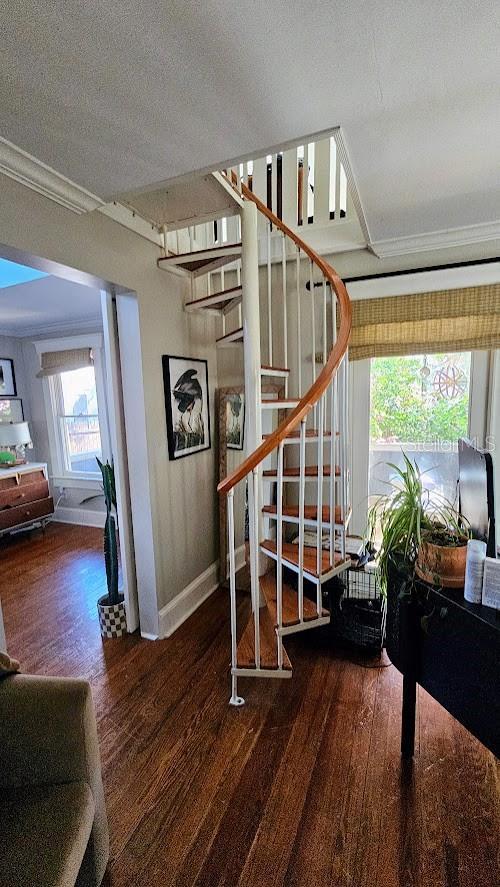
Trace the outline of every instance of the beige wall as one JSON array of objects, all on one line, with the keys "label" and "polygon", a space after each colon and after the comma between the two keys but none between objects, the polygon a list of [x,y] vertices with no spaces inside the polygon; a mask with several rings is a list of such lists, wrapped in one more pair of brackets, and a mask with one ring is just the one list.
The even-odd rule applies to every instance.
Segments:
[{"label": "beige wall", "polygon": [[[143,372],[145,392],[146,428],[155,553],[157,610],[169,602],[210,565],[217,557],[215,481],[214,393],[217,377],[214,319],[187,314],[182,310],[187,286],[185,280],[157,269],[158,247],[125,229],[99,212],[78,216],[6,177],[0,176],[0,244],[86,272],[101,281],[107,281],[138,294]],[[174,462],[168,462],[161,357],[164,353],[207,358],[209,367],[212,431],[212,450]],[[122,358],[126,359],[126,343],[121,342]]]}]

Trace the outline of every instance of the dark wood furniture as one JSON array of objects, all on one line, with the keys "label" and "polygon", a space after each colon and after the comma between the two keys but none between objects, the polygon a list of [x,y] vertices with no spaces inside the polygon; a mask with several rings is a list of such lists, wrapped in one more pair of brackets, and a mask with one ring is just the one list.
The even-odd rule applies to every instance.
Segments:
[{"label": "dark wood furniture", "polygon": [[0,536],[15,529],[26,528],[32,525],[43,524],[54,514],[54,505],[49,489],[47,467],[44,463],[27,463],[23,465],[1,470],[0,477]]},{"label": "dark wood furniture", "polygon": [[401,748],[402,755],[407,758],[413,756],[414,746],[416,687],[418,683],[494,754],[500,758],[500,685],[498,680],[500,663],[500,612],[478,604],[471,604],[464,600],[462,589],[436,589],[424,582],[417,582],[412,599],[399,597],[402,585],[395,571],[388,592],[387,636],[387,651],[392,662],[403,673],[403,694]]}]

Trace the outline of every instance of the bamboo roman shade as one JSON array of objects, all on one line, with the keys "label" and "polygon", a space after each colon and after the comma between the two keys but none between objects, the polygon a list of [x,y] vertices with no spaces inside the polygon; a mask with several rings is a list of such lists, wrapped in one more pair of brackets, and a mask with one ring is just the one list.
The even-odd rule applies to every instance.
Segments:
[{"label": "bamboo roman shade", "polygon": [[72,349],[42,353],[40,357],[41,361],[41,368],[37,375],[38,378],[55,375],[67,371],[74,370],[93,365],[93,358],[91,348],[82,348],[78,349]]},{"label": "bamboo roman shade", "polygon": [[453,351],[484,350],[500,348],[500,283],[473,287],[407,295],[358,300],[352,301],[353,321],[349,350],[349,356],[352,361],[371,357]]}]

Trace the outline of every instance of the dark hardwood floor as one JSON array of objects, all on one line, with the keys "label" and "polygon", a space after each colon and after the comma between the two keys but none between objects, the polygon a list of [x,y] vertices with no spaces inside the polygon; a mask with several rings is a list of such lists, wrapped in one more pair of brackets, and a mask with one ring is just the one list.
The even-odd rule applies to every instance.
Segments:
[{"label": "dark hardwood floor", "polygon": [[[303,633],[286,644],[295,670],[291,681],[240,681],[240,689],[247,701],[242,710],[229,708],[229,641],[227,593],[218,590],[170,639],[154,643],[135,637],[101,642],[94,602],[104,589],[100,531],[53,524],[45,533],[0,543],[0,586],[9,651],[20,658],[24,671],[86,677],[91,682],[96,706],[111,837],[110,885],[197,887],[431,887],[496,887],[499,883],[500,785],[498,761],[423,691],[419,690],[417,747],[413,768],[403,767],[399,754],[401,679],[394,667],[368,668],[333,650],[327,631]],[[248,609],[248,597],[241,596],[241,611]]]}]

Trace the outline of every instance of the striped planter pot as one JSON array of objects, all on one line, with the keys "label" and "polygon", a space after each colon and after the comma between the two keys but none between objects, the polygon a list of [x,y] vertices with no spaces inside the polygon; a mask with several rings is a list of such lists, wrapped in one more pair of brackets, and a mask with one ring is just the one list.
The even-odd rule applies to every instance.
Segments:
[{"label": "striped planter pot", "polygon": [[109,604],[107,594],[98,600],[97,605],[101,635],[104,638],[118,638],[122,636],[126,633],[127,629],[125,605],[123,599],[116,604]]}]

